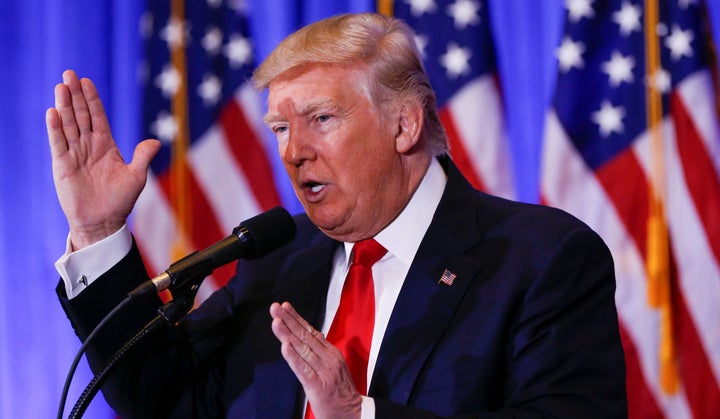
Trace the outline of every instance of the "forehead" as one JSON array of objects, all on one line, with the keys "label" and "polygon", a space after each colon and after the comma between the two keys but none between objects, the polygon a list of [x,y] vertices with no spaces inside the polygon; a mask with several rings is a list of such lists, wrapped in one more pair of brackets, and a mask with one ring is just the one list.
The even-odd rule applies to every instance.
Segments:
[{"label": "forehead", "polygon": [[360,101],[371,101],[369,77],[368,72],[362,68],[333,65],[318,65],[306,66],[299,70],[290,70],[278,77],[269,84],[268,97],[268,113],[277,112],[284,104],[291,104],[295,106],[303,106],[313,103],[334,103],[338,105]]}]

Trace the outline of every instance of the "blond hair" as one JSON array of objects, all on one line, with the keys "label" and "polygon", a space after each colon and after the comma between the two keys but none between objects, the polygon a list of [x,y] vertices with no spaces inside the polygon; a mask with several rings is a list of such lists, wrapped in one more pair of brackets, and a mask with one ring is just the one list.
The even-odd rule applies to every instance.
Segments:
[{"label": "blond hair", "polygon": [[351,66],[361,64],[369,68],[373,94],[376,105],[392,98],[412,98],[422,104],[425,120],[422,135],[427,152],[435,156],[448,153],[447,136],[438,116],[435,94],[431,87],[415,44],[413,31],[403,21],[372,13],[340,15],[325,19],[304,27],[292,34],[279,44],[256,70],[253,76],[254,86],[260,90],[266,89],[273,80],[289,71],[316,64]]}]

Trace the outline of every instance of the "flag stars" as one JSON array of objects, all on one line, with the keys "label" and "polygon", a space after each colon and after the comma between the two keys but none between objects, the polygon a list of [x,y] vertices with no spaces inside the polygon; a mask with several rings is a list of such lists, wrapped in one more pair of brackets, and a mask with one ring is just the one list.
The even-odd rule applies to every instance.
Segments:
[{"label": "flag stars", "polygon": [[579,42],[575,42],[567,36],[565,36],[556,52],[556,56],[559,62],[559,67],[562,72],[567,72],[573,68],[582,68],[584,64],[582,57],[582,53],[585,52],[585,47],[583,43]]},{"label": "flag stars", "polygon": [[250,64],[252,59],[252,47],[250,42],[248,39],[236,34],[233,34],[224,49],[224,53],[228,58],[230,66],[234,68],[237,68],[243,65]]},{"label": "flag stars", "polygon": [[217,55],[220,51],[222,47],[222,39],[223,35],[221,30],[216,27],[213,27],[207,31],[202,40],[202,45],[207,53],[213,55]]},{"label": "flag stars", "polygon": [[187,33],[187,28],[185,23],[179,19],[174,17],[169,20],[167,25],[163,28],[159,36],[166,41],[170,49],[181,47],[185,44],[185,40],[190,37]]},{"label": "flag stars", "polygon": [[162,110],[158,115],[156,120],[151,125],[150,130],[156,135],[157,139],[165,143],[170,143],[175,139],[179,129],[176,119],[170,114]]},{"label": "flag stars", "polygon": [[207,75],[203,78],[203,82],[198,85],[197,94],[202,98],[205,105],[209,107],[215,105],[220,98],[222,89],[222,85],[220,80],[217,76],[213,75]]},{"label": "flag stars", "polygon": [[440,62],[442,66],[446,68],[448,78],[455,79],[461,75],[470,72],[469,59],[472,52],[467,48],[463,48],[452,42],[448,47],[447,52],[440,57]]},{"label": "flag stars", "polygon": [[459,29],[464,29],[471,24],[477,24],[481,21],[478,13],[480,10],[480,5],[478,2],[471,0],[459,0],[448,6],[448,13],[454,20],[455,27]]},{"label": "flag stars", "polygon": [[619,86],[622,82],[630,83],[634,81],[634,77],[632,71],[635,66],[635,59],[631,56],[622,56],[618,51],[614,51],[610,60],[602,63],[602,71],[609,75],[611,86],[615,87]]},{"label": "flag stars", "polygon": [[163,69],[161,73],[159,73],[155,80],[155,84],[162,92],[164,97],[170,99],[176,94],[181,84],[181,77],[178,71],[172,65],[166,65]]},{"label": "flag stars", "polygon": [[595,16],[594,11],[592,5],[593,0],[565,0],[565,6],[569,14],[569,18],[571,22],[576,23],[582,19],[583,17],[587,18],[591,18]]},{"label": "flag stars", "polygon": [[612,20],[620,26],[620,33],[624,36],[629,36],[632,32],[641,30],[641,10],[639,5],[634,5],[624,0],[620,10],[613,13]]},{"label": "flag stars", "polygon": [[670,49],[671,57],[676,62],[684,56],[691,57],[692,55],[691,43],[694,38],[694,36],[691,30],[683,31],[677,24],[673,24],[670,35],[665,38],[665,46]]},{"label": "flag stars", "polygon": [[593,113],[591,117],[592,121],[599,125],[600,134],[603,138],[607,138],[613,133],[621,134],[623,132],[624,128],[622,120],[625,115],[625,110],[622,106],[614,107],[609,101],[604,100],[601,106],[601,109]]},{"label": "flag stars", "polygon": [[411,12],[412,16],[416,17],[420,17],[426,13],[433,13],[437,9],[437,5],[435,4],[434,0],[405,0],[406,4],[410,5]]},{"label": "flag stars", "polygon": [[654,87],[663,94],[670,93],[671,89],[671,74],[667,70],[660,68],[652,75],[647,77],[646,82]]}]

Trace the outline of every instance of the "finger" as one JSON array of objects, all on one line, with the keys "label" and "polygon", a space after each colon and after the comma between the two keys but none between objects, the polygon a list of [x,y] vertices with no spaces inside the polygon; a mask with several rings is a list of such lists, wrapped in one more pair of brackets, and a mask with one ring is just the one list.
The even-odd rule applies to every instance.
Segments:
[{"label": "finger", "polygon": [[85,102],[86,102],[89,114],[89,124],[94,132],[105,134],[110,134],[110,128],[105,110],[94,83],[90,79],[84,78],[80,80],[80,84]]},{"label": "finger", "polygon": [[[288,328],[284,321],[279,317],[274,317],[272,324],[272,331],[281,343],[281,353],[283,357],[302,384],[306,385],[319,376],[313,365],[309,360],[317,356],[312,353],[308,345],[303,345],[293,333]],[[276,303],[276,309],[282,310]]]},{"label": "finger", "polygon": [[68,152],[68,145],[62,130],[60,118],[56,109],[54,108],[49,108],[46,112],[46,125],[50,147],[51,155],[53,157],[59,157]]},{"label": "finger", "polygon": [[79,130],[76,122],[69,91],[67,85],[60,83],[55,86],[54,94],[55,96],[55,108],[59,116],[63,135],[68,143],[70,145],[79,139]]},{"label": "finger", "polygon": [[150,139],[140,142],[135,148],[132,160],[129,166],[138,173],[147,173],[148,168],[150,163],[161,147],[161,143],[157,140]]},{"label": "finger", "polygon": [[313,327],[301,316],[296,312],[290,303],[284,302],[278,311],[278,317],[282,319],[289,330],[300,341],[304,344],[309,345],[313,351],[318,352],[328,347],[329,346],[321,332],[318,331]]},{"label": "finger", "polygon": [[281,343],[281,353],[288,365],[300,382],[304,388],[310,387],[316,385],[320,377],[319,373],[315,370],[311,364],[306,361],[289,342]]},{"label": "finger", "polygon": [[73,110],[78,129],[81,134],[91,132],[92,128],[88,106],[82,87],[78,78],[74,71],[70,70],[66,70],[63,74],[63,80],[69,91]]},{"label": "finger", "polygon": [[318,356],[313,350],[313,345],[319,350],[323,349],[312,342],[315,338],[312,331],[313,329],[309,330],[302,327],[287,312],[285,308],[276,303],[271,306],[271,314],[273,318],[272,327],[273,332],[283,345],[289,345],[296,355],[300,357],[307,362],[316,362]]}]

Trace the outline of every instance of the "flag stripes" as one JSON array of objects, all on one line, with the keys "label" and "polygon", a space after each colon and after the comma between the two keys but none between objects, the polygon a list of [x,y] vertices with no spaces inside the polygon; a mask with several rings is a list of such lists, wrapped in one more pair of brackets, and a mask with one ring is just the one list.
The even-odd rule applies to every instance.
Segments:
[{"label": "flag stripes", "polygon": [[[254,66],[252,41],[249,36],[246,12],[242,4],[230,2],[186,2],[178,0],[172,2],[173,11],[187,8],[186,12],[170,15],[167,2],[151,2],[143,20],[147,48],[144,121],[146,133],[163,141],[163,147],[153,163],[148,185],[141,195],[133,216],[133,231],[150,273],[160,272],[175,260],[195,250],[202,249],[228,235],[241,221],[280,204],[272,169],[262,132],[259,95],[250,93],[249,79]],[[216,270],[210,278],[204,281],[198,296],[200,301],[227,281],[234,272],[234,263]]]},{"label": "flag stripes", "polygon": [[436,93],[441,120],[448,136],[451,157],[461,171],[476,188],[502,197],[511,198],[516,196],[506,130],[503,106],[497,76],[495,49],[490,30],[488,5],[486,1],[457,2],[453,0],[432,1],[394,1],[394,15],[406,21],[416,32],[416,41],[432,86]]}]

